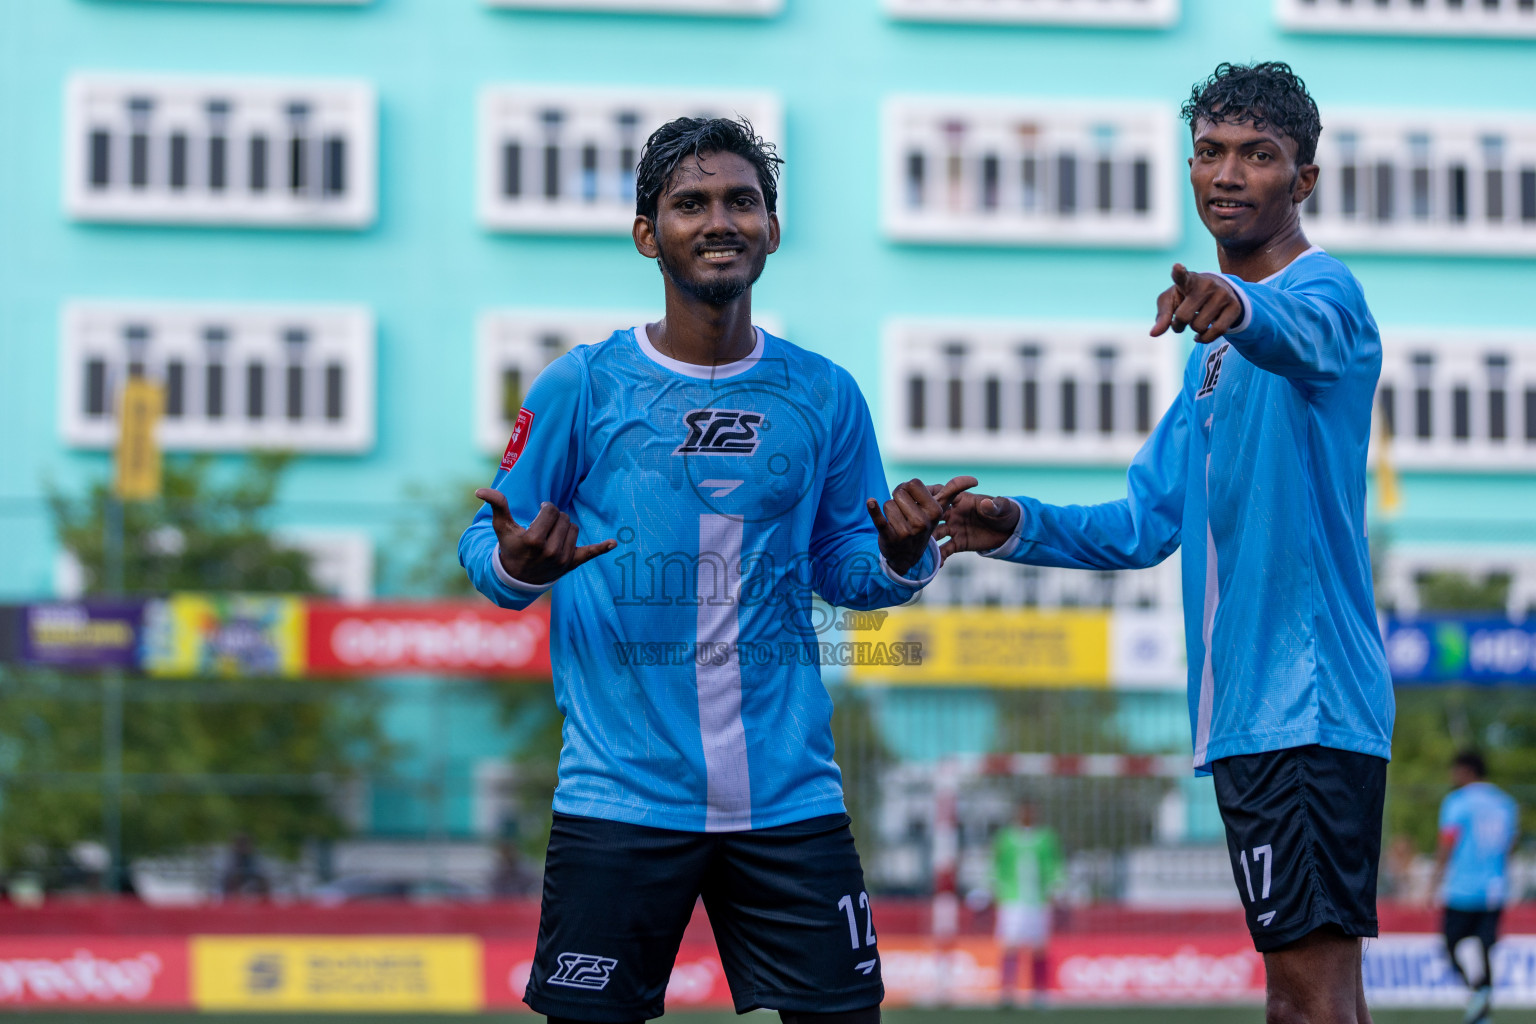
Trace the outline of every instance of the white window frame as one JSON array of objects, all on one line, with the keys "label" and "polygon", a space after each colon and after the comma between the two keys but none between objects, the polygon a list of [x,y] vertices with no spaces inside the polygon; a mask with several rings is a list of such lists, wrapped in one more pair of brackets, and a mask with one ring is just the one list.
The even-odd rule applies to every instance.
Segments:
[{"label": "white window frame", "polygon": [[[1339,252],[1362,252],[1536,256],[1536,116],[1526,113],[1344,109],[1324,111],[1326,129],[1320,140],[1317,161],[1322,170],[1316,197],[1303,205],[1303,223],[1310,239]],[[1489,220],[1490,194],[1499,196],[1502,216],[1496,223]],[[1496,167],[1500,175],[1498,193],[1489,193],[1490,170]],[[1356,213],[1347,217],[1343,211],[1352,193]],[[1390,217],[1380,217],[1383,199],[1390,204]],[[1377,183],[1385,178],[1389,186],[1384,192]],[[1353,190],[1347,179],[1353,167]]]},{"label": "white window frame", "polygon": [[[883,221],[887,237],[905,242],[1116,248],[1164,248],[1177,242],[1180,231],[1180,195],[1174,173],[1178,155],[1175,113],[1170,105],[1139,101],[1093,101],[985,96],[891,96],[884,104],[882,141]],[[1101,155],[1107,152],[1113,158],[1106,163],[1111,211],[1100,211]],[[1063,180],[1061,172],[1071,158],[1072,176]],[[1059,188],[1058,180],[1072,181],[1071,190]],[[941,191],[950,210],[939,210]],[[1144,200],[1145,212],[1133,209]]]},{"label": "white window frame", "polygon": [[[1178,394],[1179,368],[1173,335],[1149,339],[1144,323],[1055,323],[1005,320],[913,319],[889,320],[883,339],[885,453],[900,461],[1013,465],[1127,465]],[[1115,385],[1111,393],[1111,433],[1103,434],[1099,385],[1107,379]],[[923,427],[915,427],[913,377],[923,378]],[[960,430],[952,429],[952,381],[960,381]],[[996,430],[987,426],[992,413],[990,378],[997,380]],[[1071,407],[1074,430],[1067,431],[1067,379],[1073,381]],[[1144,411],[1148,433],[1136,429]],[[1035,383],[1031,400],[1028,380]]]},{"label": "white window frame", "polygon": [[488,6],[515,9],[594,11],[622,13],[649,13],[683,15],[715,15],[737,17],[769,17],[779,14],[783,8],[783,0],[483,0]]},{"label": "white window frame", "polygon": [[[772,93],[667,90],[642,88],[496,84],[482,90],[478,124],[479,216],[483,227],[499,231],[565,234],[629,235],[634,221],[634,200],[625,183],[623,165],[629,156],[637,158],[649,134],[668,120],[682,115],[746,116],[761,136],[782,146],[784,133],[781,103]],[[558,196],[545,198],[548,138],[556,138]],[[517,174],[507,172],[508,148],[514,140],[518,147]],[[588,143],[597,166],[589,172],[586,167]],[[509,199],[506,194],[515,179],[519,198]],[[539,126],[544,110],[559,115]],[[625,128],[615,127],[624,115],[634,118]],[[577,192],[591,188],[594,199],[579,198]],[[777,210],[783,216],[782,189]],[[607,134],[593,135],[594,125]]]},{"label": "white window frame", "polygon": [[[181,364],[182,414],[161,417],[159,442],[166,451],[233,451],[254,448],[308,452],[361,454],[372,449],[375,438],[375,331],[371,312],[360,306],[284,306],[78,301],[66,304],[60,319],[59,430],[67,445],[109,450],[118,436],[113,407],[133,360],[141,361],[144,374],[162,381],[173,403],[172,360]],[[259,391],[260,415],[254,417],[248,399]],[[290,374],[300,373],[296,387]]]},{"label": "white window frame", "polygon": [[[1387,450],[1392,463],[1397,469],[1456,472],[1536,472],[1536,438],[1527,438],[1528,428],[1536,427],[1536,331],[1447,328],[1443,330],[1382,328],[1383,344],[1382,370],[1377,393],[1378,440],[1373,444],[1373,460],[1380,455],[1379,438],[1384,427],[1385,389],[1391,389],[1393,433]],[[1502,379],[1504,440],[1494,439],[1496,379]],[[1420,438],[1419,389],[1427,384],[1429,405],[1429,438]],[[1457,438],[1458,420],[1465,415],[1467,437]],[[1489,357],[1504,357],[1503,368],[1490,364]],[[1429,363],[1415,362],[1428,355]]]},{"label": "white window frame", "polygon": [[948,22],[1025,23],[1120,27],[1168,28],[1177,22],[1180,14],[1180,0],[884,0],[885,10],[891,18],[902,20]]},{"label": "white window frame", "polygon": [[1497,574],[1509,574],[1511,580],[1505,612],[1514,621],[1524,620],[1536,605],[1536,548],[1525,546],[1448,544],[1395,544],[1375,560],[1377,579],[1377,606],[1393,609],[1395,614],[1406,616],[1419,613],[1418,576],[1430,573],[1456,573],[1475,579],[1484,579]]},{"label": "white window frame", "polygon": [[92,72],[73,75],[66,85],[63,172],[65,211],[76,220],[156,224],[232,225],[277,228],[362,228],[375,220],[377,176],[376,101],[371,86],[362,81],[258,78]]},{"label": "white window frame", "polygon": [[[577,345],[601,343],[618,331],[662,319],[657,310],[590,310],[501,308],[484,311],[478,319],[476,335],[476,440],[479,448],[488,453],[501,455],[509,440],[516,413],[506,416],[503,373],[509,370],[518,371],[519,406],[543,368]],[[757,314],[753,320],[769,333],[782,338],[781,320],[772,314]]]},{"label": "white window frame", "polygon": [[1458,10],[1443,0],[1425,0],[1421,5],[1405,0],[1343,3],[1338,0],[1275,0],[1276,17],[1283,28],[1296,32],[1441,36],[1536,37],[1536,8],[1521,10],[1516,0],[1501,0],[1497,9],[1490,12],[1480,0],[1465,0]]}]

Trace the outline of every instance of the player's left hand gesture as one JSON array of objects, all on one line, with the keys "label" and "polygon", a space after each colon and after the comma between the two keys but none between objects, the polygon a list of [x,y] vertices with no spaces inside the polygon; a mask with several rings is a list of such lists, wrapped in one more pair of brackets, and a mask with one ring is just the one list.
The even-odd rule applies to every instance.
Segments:
[{"label": "player's left hand gesture", "polygon": [[959,494],[978,485],[978,479],[968,476],[955,477],[942,487],[933,492],[921,480],[915,479],[899,484],[883,508],[874,498],[867,499],[867,509],[878,533],[880,550],[890,568],[899,575],[904,575],[922,559],[934,530],[942,520]]},{"label": "player's left hand gesture", "polygon": [[1214,341],[1239,324],[1244,314],[1244,307],[1233,286],[1219,274],[1189,272],[1182,264],[1175,264],[1172,269],[1173,286],[1161,293],[1157,301],[1158,315],[1150,333],[1154,337],[1162,335],[1171,327],[1177,334],[1190,327],[1196,332],[1195,341],[1204,345]]}]

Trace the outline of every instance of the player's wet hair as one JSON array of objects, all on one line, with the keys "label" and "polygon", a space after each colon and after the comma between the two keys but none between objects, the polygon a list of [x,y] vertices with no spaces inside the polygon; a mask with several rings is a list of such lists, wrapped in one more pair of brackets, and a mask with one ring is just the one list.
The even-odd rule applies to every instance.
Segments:
[{"label": "player's wet hair", "polygon": [[1471,772],[1479,779],[1487,779],[1487,769],[1486,762],[1482,754],[1476,750],[1468,749],[1460,752],[1454,757],[1452,762],[1453,766],[1465,768]]},{"label": "player's wet hair", "polygon": [[768,212],[776,212],[779,169],[783,161],[777,154],[775,145],[757,135],[751,123],[744,118],[737,119],[680,117],[661,126],[647,140],[636,170],[636,214],[655,220],[660,200],[678,166],[687,158],[698,159],[711,153],[730,153],[742,157],[755,167]]},{"label": "player's wet hair", "polygon": [[1240,65],[1223,62],[1209,78],[1193,87],[1191,96],[1182,109],[1182,116],[1193,131],[1199,119],[1221,124],[1251,122],[1255,130],[1261,131],[1270,124],[1297,143],[1297,166],[1313,163],[1322,128],[1318,108],[1302,80],[1284,62],[1263,62],[1250,65]]}]

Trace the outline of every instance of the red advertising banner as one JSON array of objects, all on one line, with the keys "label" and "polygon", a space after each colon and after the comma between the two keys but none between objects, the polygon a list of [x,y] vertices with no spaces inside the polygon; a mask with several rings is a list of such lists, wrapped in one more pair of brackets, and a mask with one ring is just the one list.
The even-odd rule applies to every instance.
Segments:
[{"label": "red advertising banner", "polygon": [[369,675],[418,672],[460,675],[546,677],[550,674],[548,606],[543,601],[521,612],[506,611],[484,602],[439,602],[435,603],[354,605],[311,603],[308,610],[308,669],[316,674]]},{"label": "red advertising banner", "polygon": [[88,937],[74,938],[28,937],[24,938],[0,938],[0,1008],[18,1007],[83,1009],[106,1008],[191,1008],[188,974],[188,941],[184,938],[159,938]]},{"label": "red advertising banner", "polygon": [[1139,1004],[1143,1003],[1248,1002],[1262,1000],[1265,988],[1264,961],[1245,932],[1208,934],[1146,934],[1057,936],[1050,942],[1049,959],[1052,994],[1062,1000]]},{"label": "red advertising banner", "polygon": [[[715,946],[685,940],[678,953],[666,994],[667,1010],[693,1008],[729,1009],[733,1006],[731,995]],[[488,1010],[529,1010],[522,1000],[532,964],[535,941],[486,939],[484,945],[483,961],[485,974],[484,1006]]]}]

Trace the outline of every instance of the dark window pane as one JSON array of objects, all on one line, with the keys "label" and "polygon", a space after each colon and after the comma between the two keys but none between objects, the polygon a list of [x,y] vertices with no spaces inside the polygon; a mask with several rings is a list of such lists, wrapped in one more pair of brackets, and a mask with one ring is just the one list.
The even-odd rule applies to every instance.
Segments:
[{"label": "dark window pane", "polygon": [[170,137],[169,182],[171,189],[183,190],[187,184],[187,172],[188,140],[184,134],[176,133]]},{"label": "dark window pane", "polygon": [[248,419],[258,420],[264,417],[264,367],[258,363],[251,363],[247,365],[246,386],[246,408]]},{"label": "dark window pane", "polygon": [[1034,432],[1038,430],[1038,383],[1034,380],[1026,380],[1023,384],[1023,429],[1027,432]]},{"label": "dark window pane", "polygon": [[106,188],[110,183],[110,159],[111,141],[109,133],[103,130],[95,130],[90,133],[90,159],[89,182],[93,188]]},{"label": "dark window pane", "polygon": [[501,405],[501,414],[503,421],[509,424],[514,422],[521,408],[522,396],[521,371],[516,368],[508,368],[502,371]]},{"label": "dark window pane", "polygon": [[982,207],[989,210],[996,209],[999,204],[1000,167],[998,157],[994,154],[987,154],[982,161]]},{"label": "dark window pane", "polygon": [[1068,152],[1058,156],[1057,180],[1057,209],[1060,214],[1071,215],[1076,212],[1076,157]]},{"label": "dark window pane", "polygon": [[510,198],[520,197],[522,190],[521,145],[516,142],[508,142],[503,146],[502,157],[502,194]]},{"label": "dark window pane", "polygon": [[1066,434],[1075,433],[1077,426],[1077,417],[1076,402],[1077,396],[1076,381],[1070,377],[1062,381],[1060,390],[1061,398],[1060,419],[1062,432]]},{"label": "dark window pane", "polygon": [[1536,388],[1527,388],[1524,393],[1524,410],[1525,428],[1524,432],[1527,442],[1536,442]]},{"label": "dark window pane", "polygon": [[1380,387],[1378,394],[1378,403],[1382,420],[1383,431],[1388,438],[1395,437],[1397,432],[1396,425],[1395,388],[1390,385],[1385,385]]},{"label": "dark window pane", "polygon": [[909,428],[915,431],[925,430],[925,380],[920,376],[915,375],[909,378],[908,385]]},{"label": "dark window pane", "polygon": [[919,208],[924,204],[925,155],[918,151],[912,151],[908,153],[906,169],[906,186],[907,202],[910,207]]},{"label": "dark window pane", "polygon": [[1388,163],[1376,164],[1375,175],[1375,218],[1381,222],[1390,222],[1394,217],[1394,190],[1395,174],[1393,166]]},{"label": "dark window pane", "polygon": [[224,412],[224,366],[215,363],[207,366],[205,374],[205,414],[208,419],[213,420],[222,419]]},{"label": "dark window pane", "polygon": [[88,417],[99,417],[105,415],[107,408],[107,369],[105,361],[100,358],[93,358],[87,361],[85,368],[84,412]]},{"label": "dark window pane", "polygon": [[1096,187],[1097,209],[1102,212],[1110,212],[1113,208],[1113,163],[1108,159],[1099,159],[1096,166]]},{"label": "dark window pane", "polygon": [[137,188],[147,187],[149,180],[149,140],[147,134],[136,132],[131,136],[130,145],[130,183]]},{"label": "dark window pane", "polygon": [[301,136],[295,136],[290,139],[288,150],[288,185],[291,192],[302,195],[307,189],[307,140]]},{"label": "dark window pane", "polygon": [[1520,197],[1521,219],[1527,222],[1536,221],[1536,168],[1526,168],[1520,172]]},{"label": "dark window pane", "polygon": [[221,191],[226,187],[227,179],[227,140],[219,135],[209,139],[208,166],[208,185],[211,191]]},{"label": "dark window pane", "polygon": [[950,378],[947,382],[947,397],[948,401],[947,418],[947,424],[950,430],[957,431],[963,429],[963,381],[958,378]]},{"label": "dark window pane", "polygon": [[559,172],[560,158],[560,152],[558,146],[552,145],[546,145],[544,149],[544,195],[548,198],[558,198],[560,194]]},{"label": "dark window pane", "polygon": [[1498,222],[1503,220],[1505,207],[1504,198],[1504,172],[1499,169],[1490,169],[1485,172],[1485,195],[1487,220]]},{"label": "dark window pane", "polygon": [[323,172],[324,190],[327,195],[338,196],[346,193],[346,140],[338,135],[326,138],[323,154]]},{"label": "dark window pane", "polygon": [[1491,389],[1488,396],[1489,430],[1489,439],[1500,441],[1507,439],[1507,395],[1504,389]]},{"label": "dark window pane", "polygon": [[339,421],[344,417],[344,367],[338,363],[329,363],[325,370],[325,415],[328,420]]},{"label": "dark window pane", "polygon": [[1416,388],[1415,393],[1415,402],[1416,436],[1421,439],[1428,439],[1433,436],[1432,423],[1432,394],[1428,388]]},{"label": "dark window pane", "polygon": [[1099,431],[1103,434],[1113,434],[1115,421],[1114,410],[1114,383],[1107,381],[1101,381],[1098,386],[1099,418]]},{"label": "dark window pane", "polygon": [[985,382],[984,394],[985,398],[985,429],[994,432],[1000,430],[1000,381],[994,377],[988,377]]},{"label": "dark window pane", "polygon": [[249,187],[252,192],[264,192],[268,185],[268,141],[265,136],[257,135],[251,138],[249,144]]},{"label": "dark window pane", "polygon": [[1358,210],[1358,169],[1353,165],[1345,165],[1341,170],[1341,213],[1347,217],[1354,217]]},{"label": "dark window pane", "polygon": [[1151,391],[1150,381],[1141,380],[1136,383],[1135,392],[1135,409],[1136,431],[1140,434],[1148,434],[1152,428]]},{"label": "dark window pane", "polygon": [[589,143],[582,148],[582,198],[588,202],[595,201],[598,195],[598,150],[596,145]]},{"label": "dark window pane", "polygon": [[165,389],[165,415],[169,418],[181,418],[185,413],[185,364],[180,360],[169,360],[166,366]]},{"label": "dark window pane", "polygon": [[1464,387],[1453,388],[1453,436],[1458,440],[1464,440],[1470,437],[1470,424],[1469,391]]},{"label": "dark window pane", "polygon": [[304,388],[305,376],[303,367],[299,365],[291,365],[286,368],[286,398],[285,409],[288,420],[301,420],[304,415]]},{"label": "dark window pane", "polygon": [[1452,166],[1449,172],[1449,210],[1452,220],[1463,221],[1467,218],[1467,172],[1465,166]]},{"label": "dark window pane", "polygon": [[1133,165],[1133,207],[1136,212],[1141,213],[1149,212],[1150,206],[1150,171],[1149,162],[1143,158],[1138,158]]}]

